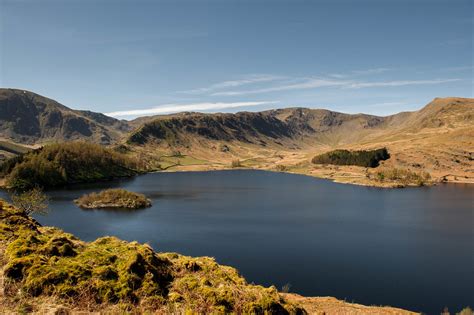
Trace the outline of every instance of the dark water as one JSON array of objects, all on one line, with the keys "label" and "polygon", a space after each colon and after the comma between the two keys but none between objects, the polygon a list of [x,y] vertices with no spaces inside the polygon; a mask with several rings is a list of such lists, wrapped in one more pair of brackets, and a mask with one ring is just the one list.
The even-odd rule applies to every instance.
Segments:
[{"label": "dark water", "polygon": [[[303,176],[255,171],[224,171],[220,172],[164,173],[150,174],[124,181],[49,192],[52,198],[50,215],[38,218],[42,224],[57,226],[88,241],[104,235],[114,235],[124,239],[150,243],[157,251],[172,251],[195,256],[204,255],[216,257],[219,263],[235,266],[250,282],[281,287],[287,283],[291,283],[291,291],[310,296],[331,296],[370,305],[390,305],[431,314],[439,313],[446,305],[452,311],[458,311],[468,305],[474,306],[474,187],[467,185],[444,185],[428,188],[389,190],[338,184]],[[76,207],[71,201],[83,194],[107,187],[121,187],[145,194],[152,199],[154,207],[134,212],[114,211],[85,211]]]}]

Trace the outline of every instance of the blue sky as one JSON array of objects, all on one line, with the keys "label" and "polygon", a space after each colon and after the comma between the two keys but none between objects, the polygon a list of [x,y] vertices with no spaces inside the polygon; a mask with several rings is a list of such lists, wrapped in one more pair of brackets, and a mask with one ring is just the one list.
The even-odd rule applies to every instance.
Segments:
[{"label": "blue sky", "polygon": [[68,107],[104,112],[122,118],[187,110],[229,112],[298,106],[329,109],[351,113],[362,112],[383,115],[420,108],[434,98],[449,96],[473,97],[473,9],[471,0],[464,0],[292,1],[216,1],[75,1],[71,0],[51,1],[0,0],[0,86],[27,89],[57,100]]}]

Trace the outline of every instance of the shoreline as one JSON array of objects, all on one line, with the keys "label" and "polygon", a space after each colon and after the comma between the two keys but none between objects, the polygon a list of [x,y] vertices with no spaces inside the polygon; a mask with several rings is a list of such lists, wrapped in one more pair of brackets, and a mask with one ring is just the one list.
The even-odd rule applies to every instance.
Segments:
[{"label": "shoreline", "polygon": [[[318,176],[317,174],[292,171],[281,171],[273,169],[263,168],[240,167],[236,168],[211,168],[207,165],[193,165],[192,168],[186,168],[186,166],[179,166],[179,168],[149,172],[154,173],[164,172],[168,173],[189,172],[205,172],[222,171],[245,170],[263,171],[270,172],[305,176],[330,181],[335,183],[342,184],[361,186],[377,188],[394,189],[405,188],[428,187],[437,185],[441,183],[462,183],[458,182],[447,181],[443,182],[439,181],[434,181],[420,186],[420,185],[409,184],[405,185],[401,183],[393,182],[379,182],[371,180],[363,181],[354,181],[353,178],[361,178],[363,177],[351,176],[340,176],[336,177],[322,176]],[[474,182],[464,182],[467,184],[474,184]]]},{"label": "shoreline", "polygon": [[[429,187],[441,184],[459,184],[474,185],[474,179],[460,179],[455,175],[445,175],[443,180],[438,179],[422,185],[409,184],[405,185],[401,183],[393,182],[380,182],[368,179],[361,176],[326,176],[318,174],[294,171],[282,171],[273,169],[265,168],[240,167],[236,168],[228,167],[212,167],[212,165],[202,164],[197,164],[195,165],[174,166],[161,170],[154,170],[142,172],[130,177],[120,177],[99,181],[97,182],[108,182],[121,179],[128,179],[137,176],[155,173],[202,172],[227,171],[239,170],[262,171],[289,174],[305,176],[329,181],[340,184],[389,189]],[[5,178],[0,178],[0,189],[7,190],[9,189],[5,185]],[[90,184],[95,182],[85,182],[83,183],[72,183],[65,186],[66,187],[71,185]],[[458,179],[449,179],[448,176],[454,177]],[[366,179],[361,181],[353,180],[355,179]]]}]

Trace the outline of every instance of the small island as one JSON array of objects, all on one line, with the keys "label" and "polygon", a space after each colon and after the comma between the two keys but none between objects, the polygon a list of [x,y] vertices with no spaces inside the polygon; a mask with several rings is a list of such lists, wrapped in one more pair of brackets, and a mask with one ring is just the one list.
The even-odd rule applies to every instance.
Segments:
[{"label": "small island", "polygon": [[132,192],[122,189],[107,189],[98,193],[92,192],[94,193],[87,194],[73,201],[79,206],[84,209],[139,209],[149,207],[151,206],[151,201],[143,194]]}]

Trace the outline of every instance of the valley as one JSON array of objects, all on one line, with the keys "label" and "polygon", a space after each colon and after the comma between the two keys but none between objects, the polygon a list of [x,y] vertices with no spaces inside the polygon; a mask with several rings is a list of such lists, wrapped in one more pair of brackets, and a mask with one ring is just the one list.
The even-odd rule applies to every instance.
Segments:
[{"label": "valley", "polygon": [[[297,108],[278,109],[261,112],[242,112],[234,114],[217,114],[183,113],[139,118],[132,121],[117,120],[94,112],[72,110],[54,101],[30,92],[2,88],[0,92],[0,137],[6,138],[11,145],[38,146],[58,141],[85,140],[108,146],[139,160],[144,169],[170,171],[201,171],[244,168],[289,172],[330,179],[336,182],[383,187],[397,187],[406,185],[398,180],[382,181],[376,180],[378,170],[400,169],[417,173],[428,172],[434,182],[474,183],[474,99],[464,98],[437,98],[418,111],[401,113],[385,117],[360,114],[353,115],[317,109]],[[377,149],[387,147],[391,157],[376,168],[311,163],[312,158],[319,154],[337,149],[356,150]]]}]

